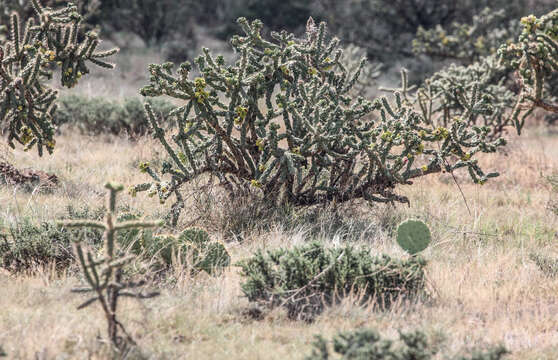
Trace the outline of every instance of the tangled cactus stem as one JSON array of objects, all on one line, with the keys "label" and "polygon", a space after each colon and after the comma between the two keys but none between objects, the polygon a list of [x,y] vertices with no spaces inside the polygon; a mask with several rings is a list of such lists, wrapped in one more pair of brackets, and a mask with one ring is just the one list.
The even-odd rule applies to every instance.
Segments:
[{"label": "tangled cactus stem", "polygon": [[399,225],[397,231],[397,242],[401,248],[411,255],[414,255],[422,251],[427,248],[431,241],[431,234],[429,228],[424,222],[416,220],[406,220]]},{"label": "tangled cactus stem", "polygon": [[[99,259],[95,259],[95,253],[89,250],[85,250],[81,243],[81,239],[77,239],[74,243],[74,250],[79,260],[85,279],[90,287],[74,289],[73,292],[85,293],[94,292],[93,296],[78,307],[78,309],[84,308],[98,301],[103,309],[108,325],[108,335],[111,342],[116,348],[122,348],[126,344],[134,342],[116,316],[119,297],[131,297],[142,299],[157,296],[157,292],[146,293],[133,290],[144,285],[144,282],[124,281],[123,276],[123,267],[134,259],[134,255],[126,255],[117,250],[116,233],[121,230],[150,228],[162,225],[163,221],[129,221],[116,223],[116,199],[118,192],[122,191],[124,187],[119,184],[109,182],[104,187],[108,189],[107,204],[107,210],[104,221],[80,220],[63,221],[58,225],[71,228],[81,228],[85,227],[103,229],[104,255]],[[118,333],[119,328],[126,337],[121,337]]]}]

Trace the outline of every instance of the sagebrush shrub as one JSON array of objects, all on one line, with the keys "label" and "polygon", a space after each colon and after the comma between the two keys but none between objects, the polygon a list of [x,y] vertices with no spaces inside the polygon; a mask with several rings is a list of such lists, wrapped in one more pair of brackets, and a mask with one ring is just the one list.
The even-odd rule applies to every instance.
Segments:
[{"label": "sagebrush shrub", "polygon": [[[399,332],[399,338],[395,340],[382,336],[378,331],[371,329],[360,329],[352,331],[340,332],[330,342],[319,335],[315,341],[311,355],[307,356],[305,360],[319,360],[328,359],[351,360],[429,360],[437,358],[438,349],[428,341],[426,334],[419,330],[408,332]],[[458,355],[445,359],[460,360],[500,360],[510,353],[502,346],[495,346],[484,350],[473,350],[470,354]],[[328,343],[333,342],[333,347]]]},{"label": "sagebrush shrub", "polygon": [[53,223],[45,222],[39,225],[33,225],[29,219],[23,219],[18,224],[10,225],[4,235],[3,240],[0,236],[0,267],[1,267],[13,272],[32,271],[45,266],[54,266],[55,269],[60,270],[66,269],[73,263],[74,259],[71,247],[71,240],[74,234],[66,229],[60,229]]},{"label": "sagebrush shrub", "polygon": [[256,252],[252,257],[239,263],[244,280],[241,285],[242,290],[247,299],[265,308],[286,307],[289,318],[311,320],[323,311],[324,307],[336,303],[345,296],[358,295],[362,302],[375,301],[382,307],[387,307],[396,299],[414,299],[423,292],[425,283],[424,273],[425,261],[419,257],[402,260],[393,259],[386,255],[373,256],[367,248],[359,249],[349,246],[337,248],[326,248],[323,243],[314,242],[290,249],[280,249]]},{"label": "sagebrush shrub", "polygon": [[[144,135],[150,131],[150,127],[148,119],[145,113],[143,104],[138,98],[126,98],[121,101],[112,101],[103,97],[96,97],[90,98],[78,95],[70,95],[61,97],[58,101],[58,109],[54,122],[57,126],[64,125],[70,125],[79,129],[82,133],[94,135],[106,134],[108,133],[116,135],[127,134],[131,136],[139,136]],[[175,125],[168,114],[174,107],[171,103],[161,99],[149,99],[148,101],[157,117],[169,127]]]}]

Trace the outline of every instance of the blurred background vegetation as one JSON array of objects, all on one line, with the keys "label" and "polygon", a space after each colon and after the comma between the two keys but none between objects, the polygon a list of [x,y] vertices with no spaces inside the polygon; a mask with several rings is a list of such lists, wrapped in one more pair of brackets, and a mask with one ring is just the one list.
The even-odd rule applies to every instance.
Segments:
[{"label": "blurred background vegetation", "polygon": [[[498,22],[493,24],[495,30],[523,16],[531,14],[539,15],[558,6],[557,0],[462,0],[458,1],[440,0],[130,0],[75,0],[84,14],[89,28],[102,29],[103,37],[111,39],[124,49],[141,41],[145,46],[159,48],[167,60],[178,62],[194,58],[206,37],[225,41],[240,31],[235,21],[239,17],[243,16],[249,19],[261,19],[269,31],[286,30],[301,34],[307,19],[311,16],[320,21],[327,21],[331,32],[347,44],[351,43],[365,49],[370,60],[392,65],[413,61],[418,70],[420,65],[434,69],[435,65],[429,65],[431,59],[418,59],[412,48],[412,41],[420,29],[432,29],[438,26],[445,28],[456,22],[468,24],[487,7],[504,13]],[[32,11],[29,0],[0,0],[0,12],[2,24],[6,24],[8,12],[15,10],[26,12]],[[44,6],[62,5],[67,0],[40,0]],[[122,34],[133,35],[133,40],[128,37],[122,38]]]}]

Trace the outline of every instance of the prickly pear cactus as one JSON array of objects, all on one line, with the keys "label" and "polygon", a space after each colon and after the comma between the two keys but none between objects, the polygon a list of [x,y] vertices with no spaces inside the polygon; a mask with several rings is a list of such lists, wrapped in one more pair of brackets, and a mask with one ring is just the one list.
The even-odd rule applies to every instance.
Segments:
[{"label": "prickly pear cactus", "polygon": [[178,257],[182,263],[190,263],[195,272],[204,271],[210,274],[214,274],[226,267],[230,264],[230,256],[223,244],[211,241],[207,232],[200,228],[190,228],[185,230],[177,237],[170,235],[163,235],[155,236],[147,240],[145,248],[146,252],[151,256],[158,256],[165,264],[170,265],[173,261],[173,254]]},{"label": "prickly pear cactus", "polygon": [[192,259],[194,269],[212,274],[226,267],[230,264],[230,256],[223,244],[216,242],[211,242],[208,234],[205,230],[198,228],[190,228],[182,232],[178,239],[178,246],[188,252],[186,255],[190,255]]},{"label": "prickly pear cactus", "polygon": [[203,229],[194,227],[185,230],[181,233],[178,239],[179,243],[187,243],[192,244],[199,247],[203,247],[207,245],[210,241],[208,233]]},{"label": "prickly pear cactus", "polygon": [[399,225],[397,231],[397,242],[401,248],[411,255],[414,255],[422,251],[427,248],[431,240],[431,236],[429,228],[424,222],[416,220],[406,220]]}]

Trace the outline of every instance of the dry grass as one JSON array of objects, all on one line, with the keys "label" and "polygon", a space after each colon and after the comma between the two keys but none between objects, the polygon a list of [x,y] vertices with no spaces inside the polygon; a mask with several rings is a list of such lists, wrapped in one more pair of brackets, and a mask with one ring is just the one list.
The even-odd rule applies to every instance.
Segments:
[{"label": "dry grass", "polygon": [[[448,354],[454,353],[466,347],[491,343],[503,343],[513,352],[512,359],[554,359],[558,349],[557,301],[558,280],[547,277],[528,259],[531,252],[557,253],[558,218],[546,209],[550,190],[543,177],[558,170],[557,136],[533,127],[521,138],[513,138],[506,154],[489,155],[482,159],[486,170],[500,170],[501,176],[483,186],[469,184],[464,175],[456,174],[466,201],[448,174],[420,179],[413,186],[400,189],[412,200],[410,208],[401,206],[394,210],[388,207],[367,208],[361,204],[350,209],[338,228],[334,226],[327,209],[317,218],[288,227],[278,221],[244,234],[242,243],[235,241],[227,243],[234,261],[244,258],[258,248],[288,246],[316,237],[334,243],[342,241],[346,234],[356,243],[367,243],[382,252],[402,255],[391,239],[393,224],[408,216],[424,219],[431,225],[435,244],[423,254],[430,261],[428,272],[434,298],[427,303],[397,306],[386,312],[352,306],[350,301],[330,309],[312,324],[289,321],[279,310],[261,321],[249,319],[242,313],[248,304],[241,294],[237,270],[234,266],[217,279],[202,275],[192,279],[175,270],[173,286],[165,285],[162,296],[144,303],[126,302],[122,310],[124,320],[140,345],[144,356],[159,359],[301,359],[308,353],[315,334],[330,336],[338,331],[370,326],[392,335],[398,329],[422,328]],[[38,354],[39,358],[104,359],[111,356],[95,336],[105,334],[105,325],[98,309],[74,310],[82,299],[68,290],[80,280],[70,275],[53,276],[46,269],[34,275],[16,276],[0,273],[0,342],[11,359],[32,359]],[[160,146],[147,138],[135,144],[119,138],[99,139],[67,134],[58,139],[58,148],[54,156],[39,158],[33,153],[14,152],[10,157],[22,167],[28,166],[55,173],[62,179],[60,188],[52,193],[26,193],[14,188],[0,188],[0,220],[11,221],[19,217],[30,216],[37,222],[62,216],[68,204],[98,206],[103,202],[103,181],[111,179],[130,185],[148,180],[137,169],[138,162],[162,156]],[[170,204],[160,205],[155,199],[123,197],[124,203],[155,218],[166,212]],[[218,214],[233,206],[223,197],[212,205]],[[212,237],[224,240],[228,235],[214,231]]]}]

